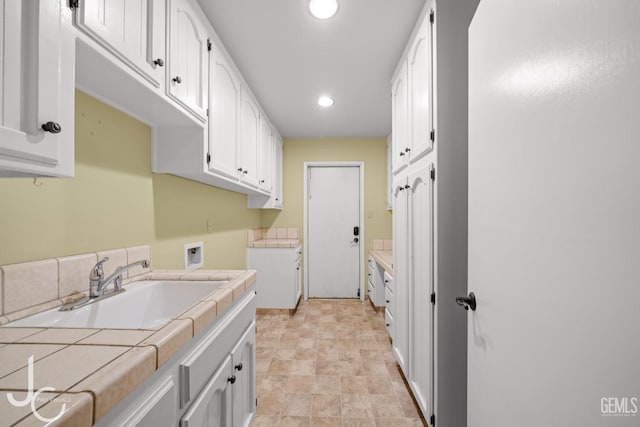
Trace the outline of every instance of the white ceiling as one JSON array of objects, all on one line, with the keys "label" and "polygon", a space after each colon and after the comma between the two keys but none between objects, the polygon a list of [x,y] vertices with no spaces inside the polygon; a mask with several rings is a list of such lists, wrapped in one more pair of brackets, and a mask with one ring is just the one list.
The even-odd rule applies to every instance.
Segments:
[{"label": "white ceiling", "polygon": [[[199,0],[219,36],[265,111],[284,138],[386,137],[391,132],[390,79],[425,0],[339,0],[339,12],[332,18],[323,21],[312,17],[308,11],[307,0]],[[324,110],[315,103],[320,94],[327,94],[335,98],[335,106]]]}]

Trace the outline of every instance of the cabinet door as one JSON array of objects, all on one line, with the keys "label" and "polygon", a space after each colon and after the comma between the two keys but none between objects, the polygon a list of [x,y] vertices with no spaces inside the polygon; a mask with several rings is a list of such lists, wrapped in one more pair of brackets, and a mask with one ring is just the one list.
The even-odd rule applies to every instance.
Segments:
[{"label": "cabinet door", "polygon": [[227,356],[219,368],[215,373],[202,391],[199,396],[182,418],[180,422],[180,427],[228,427],[232,426],[232,382],[238,381],[233,377],[231,356]]},{"label": "cabinet door", "polygon": [[409,309],[409,273],[408,268],[409,264],[408,243],[408,196],[407,181],[406,179],[394,185],[393,244],[394,292],[394,306],[393,351],[397,361],[404,373],[408,377]]},{"label": "cabinet door", "polygon": [[422,157],[433,149],[432,136],[436,137],[431,132],[433,128],[432,71],[432,56],[433,46],[431,36],[433,32],[428,13],[417,33],[409,51],[408,61],[409,95],[410,104],[409,117],[410,132],[409,155],[410,160],[414,161]]},{"label": "cabinet door", "polygon": [[238,342],[231,354],[233,369],[236,380],[232,387],[233,393],[233,427],[246,427],[250,426],[255,416],[256,410],[255,362],[255,322],[252,322]]},{"label": "cabinet door", "polygon": [[259,185],[261,189],[271,193],[272,189],[274,166],[274,143],[273,132],[269,123],[264,116],[261,116],[260,121],[260,133],[259,156],[259,169],[258,171]]},{"label": "cabinet door", "polygon": [[135,70],[157,87],[159,88],[163,75],[164,54],[152,55],[158,52],[156,44],[160,43],[164,36],[164,8],[161,2],[156,2],[152,0],[83,0],[79,4],[76,14],[76,22],[78,27],[114,54],[119,57]]},{"label": "cabinet door", "polygon": [[409,318],[410,332],[409,373],[408,380],[423,414],[431,414],[433,367],[433,322],[434,318],[433,305],[429,300],[434,287],[433,229],[434,207],[433,182],[431,178],[432,164],[428,164],[409,177],[409,214],[408,218],[409,228],[408,232],[410,257],[409,271],[410,275],[409,300],[411,305],[409,309]]},{"label": "cabinet door", "polygon": [[[0,176],[51,176],[72,177],[74,169],[74,80],[73,76],[74,46],[73,35],[63,24],[64,20],[68,21],[70,12],[63,0],[40,2],[1,0],[0,8]],[[46,123],[50,123],[48,132],[41,127]]]},{"label": "cabinet door", "polygon": [[214,45],[210,55],[210,64],[209,68],[210,76],[209,150],[211,157],[209,167],[212,171],[232,177],[238,176],[236,171],[238,136],[238,120],[240,96],[240,85],[236,75],[226,59]]},{"label": "cabinet door", "polygon": [[409,136],[408,94],[407,64],[405,60],[392,84],[392,130],[393,158],[392,165],[394,174],[398,172],[407,166],[406,159],[410,151],[409,144],[410,143]]},{"label": "cabinet door", "polygon": [[237,172],[238,170],[238,177],[244,182],[253,186],[257,186],[257,152],[260,129],[260,112],[252,99],[244,89],[241,93],[241,119],[240,123],[241,135],[241,140]]},{"label": "cabinet door", "polygon": [[208,78],[207,67],[208,63],[207,56],[208,33],[200,20],[201,12],[193,3],[187,0],[171,0],[170,7],[169,46],[169,55],[168,62],[169,70],[167,86],[168,90],[168,95],[194,114],[203,121],[206,121],[207,99],[207,82]]},{"label": "cabinet door", "polygon": [[283,143],[279,136],[276,133],[274,140],[275,159],[274,188],[274,207],[282,207],[283,203]]}]

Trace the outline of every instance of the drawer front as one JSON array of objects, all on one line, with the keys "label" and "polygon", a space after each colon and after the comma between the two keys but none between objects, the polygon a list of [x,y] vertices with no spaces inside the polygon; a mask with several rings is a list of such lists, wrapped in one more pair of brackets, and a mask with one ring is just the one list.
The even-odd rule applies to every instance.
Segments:
[{"label": "drawer front", "polygon": [[389,288],[392,292],[394,291],[394,287],[393,278],[389,273],[385,271],[384,274],[384,282],[385,286]]},{"label": "drawer front", "polygon": [[385,325],[388,331],[389,335],[393,338],[393,317],[391,313],[390,313],[388,309],[385,309]]},{"label": "drawer front", "polygon": [[180,408],[184,407],[190,401],[195,398],[213,373],[214,369],[220,365],[239,338],[239,331],[245,331],[254,319],[255,309],[255,292],[249,292],[237,307],[214,328],[191,353],[179,365],[180,385]]},{"label": "drawer front", "polygon": [[393,294],[389,288],[385,286],[385,301],[386,309],[391,313],[389,314],[393,314]]}]

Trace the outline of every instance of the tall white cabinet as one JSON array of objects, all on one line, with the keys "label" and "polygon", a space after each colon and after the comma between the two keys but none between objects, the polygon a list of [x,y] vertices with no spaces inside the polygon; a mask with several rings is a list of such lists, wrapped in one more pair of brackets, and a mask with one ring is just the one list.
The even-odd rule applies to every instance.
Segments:
[{"label": "tall white cabinet", "polygon": [[423,414],[430,425],[466,426],[466,312],[456,305],[455,297],[467,294],[467,103],[467,29],[479,0],[462,0],[442,1],[428,0],[425,5],[394,74],[390,85],[392,104],[392,178],[394,261],[393,325],[391,329],[394,354]]}]

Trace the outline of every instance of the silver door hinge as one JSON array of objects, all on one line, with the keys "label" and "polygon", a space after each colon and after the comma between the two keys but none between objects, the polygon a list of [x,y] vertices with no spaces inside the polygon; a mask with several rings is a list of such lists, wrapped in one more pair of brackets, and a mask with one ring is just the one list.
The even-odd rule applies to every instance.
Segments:
[{"label": "silver door hinge", "polygon": [[436,172],[435,168],[432,168],[430,172],[430,177],[432,181],[435,181],[436,179]]},{"label": "silver door hinge", "polygon": [[210,39],[207,39],[207,50],[210,51],[212,50],[212,44]]},{"label": "silver door hinge", "polygon": [[431,293],[430,299],[431,303],[435,305],[436,303],[436,295],[434,291],[433,293]]},{"label": "silver door hinge", "polygon": [[435,129],[432,129],[430,133],[430,140],[433,142],[435,142]]},{"label": "silver door hinge", "polygon": [[209,164],[211,161],[211,157],[210,153],[207,153],[207,163]]},{"label": "silver door hinge", "polygon": [[434,427],[436,422],[435,420],[435,416],[433,413],[430,417],[430,427]]},{"label": "silver door hinge", "polygon": [[429,16],[430,23],[434,23],[435,21],[435,14],[434,10],[431,10],[430,13],[430,18]]}]

